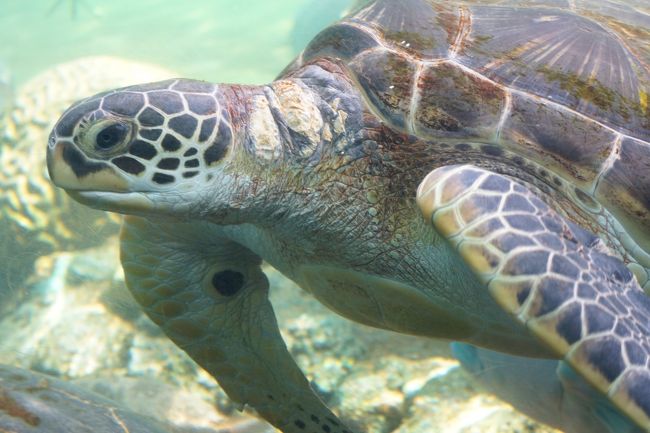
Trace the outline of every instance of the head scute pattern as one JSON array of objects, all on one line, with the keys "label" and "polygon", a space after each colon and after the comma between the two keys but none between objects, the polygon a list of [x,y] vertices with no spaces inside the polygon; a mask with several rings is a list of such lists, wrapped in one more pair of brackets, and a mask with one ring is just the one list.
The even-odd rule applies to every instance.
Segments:
[{"label": "head scute pattern", "polygon": [[[111,164],[127,175],[132,175],[158,186],[168,185],[209,172],[211,167],[225,156],[232,142],[231,122],[217,95],[218,85],[201,82],[188,82],[184,80],[169,80],[163,82],[124,88],[88,99],[67,111],[55,131],[56,136],[53,141],[73,141],[76,145],[87,136],[93,143],[80,146],[83,152],[68,146],[66,153],[68,162],[72,168],[80,167],[75,173],[80,177],[92,171],[92,161],[96,161],[95,168]],[[107,124],[98,131],[91,131],[93,137],[88,137],[88,130],[104,118]]]}]

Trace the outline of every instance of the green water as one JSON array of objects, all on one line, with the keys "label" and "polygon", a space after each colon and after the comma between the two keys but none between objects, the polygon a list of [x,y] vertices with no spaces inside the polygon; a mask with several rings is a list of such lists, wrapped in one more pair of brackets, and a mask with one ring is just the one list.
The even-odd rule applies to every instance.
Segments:
[{"label": "green water", "polygon": [[[282,0],[278,1],[258,0],[195,0],[189,1],[133,0],[0,0],[0,32],[3,42],[0,46],[0,59],[11,68],[17,86],[51,65],[90,55],[112,55],[161,65],[188,77],[223,82],[258,83],[270,80],[296,55],[290,39],[296,16],[315,3],[304,0]],[[314,28],[326,23],[316,21],[309,27]],[[310,35],[305,34],[301,42],[306,42]]]}]

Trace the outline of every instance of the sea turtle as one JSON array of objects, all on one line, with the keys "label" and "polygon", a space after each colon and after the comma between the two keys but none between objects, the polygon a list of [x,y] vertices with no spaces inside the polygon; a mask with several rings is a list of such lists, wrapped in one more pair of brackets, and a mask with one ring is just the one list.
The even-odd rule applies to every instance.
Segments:
[{"label": "sea turtle", "polygon": [[50,178],[80,202],[96,208],[127,214],[120,241],[126,282],[147,313],[185,351],[217,378],[232,400],[251,406],[285,433],[350,431],[316,396],[287,351],[267,297],[268,282],[259,265],[264,259],[336,312],[364,324],[406,333],[457,340],[516,355],[564,359],[642,429],[650,431],[650,300],[641,288],[650,286],[650,120],[647,102],[650,56],[647,36],[648,8],[639,2],[559,0],[480,2],[408,0],[371,2],[320,33],[272,84],[259,86],[227,85],[180,79],[123,88],[85,99],[67,109],[53,130],[47,146]]},{"label": "sea turtle", "polygon": [[[55,65],[36,75],[21,86],[12,100],[10,107],[0,118],[0,255],[3,259],[0,265],[0,291],[8,287],[20,287],[23,281],[33,270],[33,262],[39,256],[57,251],[89,247],[104,241],[106,235],[118,232],[119,219],[98,211],[80,206],[52,186],[45,168],[45,152],[34,152],[33,144],[47,139],[50,129],[64,108],[86,95],[147,80],[160,80],[172,77],[176,74],[158,66],[111,56],[90,56]],[[0,101],[2,98],[2,83],[0,83]],[[0,310],[8,305],[6,298]]]}]

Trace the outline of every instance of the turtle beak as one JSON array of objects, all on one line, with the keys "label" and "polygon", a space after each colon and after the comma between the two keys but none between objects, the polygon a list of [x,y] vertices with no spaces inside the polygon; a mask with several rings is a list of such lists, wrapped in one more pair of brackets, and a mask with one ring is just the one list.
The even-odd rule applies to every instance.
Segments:
[{"label": "turtle beak", "polygon": [[152,201],[147,198],[145,194],[131,191],[127,179],[119,174],[111,165],[105,162],[88,159],[72,142],[65,140],[57,140],[54,132],[50,137],[47,148],[47,165],[50,178],[55,185],[64,189],[75,200],[85,205],[98,209],[123,213],[139,213],[149,211],[154,207]]},{"label": "turtle beak", "polygon": [[129,182],[117,173],[111,165],[100,161],[91,161],[72,143],[68,141],[57,141],[55,137],[51,134],[47,149],[47,165],[49,174],[52,181],[56,186],[69,190],[78,191],[99,191],[128,192]]}]

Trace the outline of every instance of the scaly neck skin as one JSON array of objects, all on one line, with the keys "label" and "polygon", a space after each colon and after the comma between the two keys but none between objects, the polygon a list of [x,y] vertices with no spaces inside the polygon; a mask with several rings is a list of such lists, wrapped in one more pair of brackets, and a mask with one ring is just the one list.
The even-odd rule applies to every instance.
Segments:
[{"label": "scaly neck skin", "polygon": [[[199,216],[220,224],[248,223],[269,226],[287,223],[288,212],[292,210],[304,215],[306,209],[318,202],[321,207],[325,199],[310,195],[324,185],[346,176],[339,169],[359,159],[363,150],[359,149],[363,132],[363,103],[360,96],[342,70],[335,64],[322,61],[316,64],[308,65],[267,86],[220,86],[220,92],[229,115],[234,138],[232,152],[220,175],[206,189],[205,205],[199,206],[205,214]],[[341,196],[334,201],[340,202]]]}]

